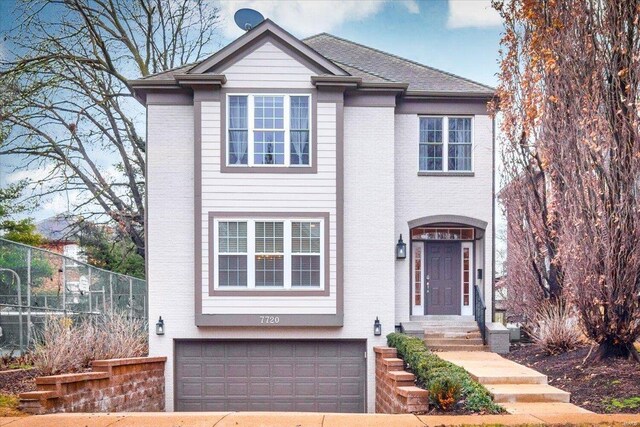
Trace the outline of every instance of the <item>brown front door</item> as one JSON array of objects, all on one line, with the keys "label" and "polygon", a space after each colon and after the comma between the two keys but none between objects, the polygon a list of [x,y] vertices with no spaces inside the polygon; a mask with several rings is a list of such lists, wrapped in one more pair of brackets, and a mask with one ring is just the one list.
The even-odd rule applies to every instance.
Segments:
[{"label": "brown front door", "polygon": [[425,271],[426,277],[426,295],[425,314],[432,315],[453,315],[460,314],[460,293],[461,277],[460,262],[461,246],[460,242],[434,242],[426,244],[426,267]]}]

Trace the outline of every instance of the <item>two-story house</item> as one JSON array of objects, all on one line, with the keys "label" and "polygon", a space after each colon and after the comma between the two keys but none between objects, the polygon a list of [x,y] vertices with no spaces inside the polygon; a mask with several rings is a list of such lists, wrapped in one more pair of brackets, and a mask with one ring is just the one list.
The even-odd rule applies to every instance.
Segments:
[{"label": "two-story house", "polygon": [[[385,335],[400,326],[426,319],[473,320],[474,285],[487,304],[486,321],[491,321],[493,232],[494,128],[486,107],[493,88],[325,33],[300,41],[268,19],[210,57],[195,64],[130,82],[147,111],[147,227],[150,333],[150,355],[166,355],[166,410],[259,410],[357,412],[374,411],[375,379],[373,345],[385,345]],[[164,335],[156,335],[152,323],[161,316],[164,322]],[[378,318],[382,334],[373,333]]]}]

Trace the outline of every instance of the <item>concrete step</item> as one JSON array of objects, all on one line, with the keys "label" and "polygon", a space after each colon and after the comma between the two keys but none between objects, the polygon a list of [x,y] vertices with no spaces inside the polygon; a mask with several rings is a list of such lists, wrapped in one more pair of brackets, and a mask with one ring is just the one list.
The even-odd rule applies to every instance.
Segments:
[{"label": "concrete step", "polygon": [[424,322],[435,321],[475,321],[474,315],[411,315],[409,320],[418,322],[420,321]]},{"label": "concrete step", "polygon": [[453,332],[447,332],[437,333],[429,332],[423,334],[423,339],[480,339],[482,338],[480,333],[466,332],[461,333]]},{"label": "concrete step", "polygon": [[486,386],[488,385],[501,384],[530,384],[547,385],[547,376],[534,371],[533,373],[514,373],[510,372],[505,374],[487,373],[470,374],[473,379]]},{"label": "concrete step", "polygon": [[502,403],[501,406],[503,406],[508,413],[516,415],[526,414],[537,415],[549,415],[560,414],[564,415],[577,414],[588,414],[593,412],[577,406],[570,403],[556,402],[535,403],[519,402],[513,403]]},{"label": "concrete step", "polygon": [[551,386],[543,384],[487,384],[486,387],[493,397],[495,402],[499,403],[514,402],[557,402],[570,403],[570,393],[561,390]]},{"label": "concrete step", "polygon": [[446,344],[448,345],[427,346],[431,351],[436,352],[479,352],[490,351],[488,346],[480,345],[464,345],[454,344],[450,345]]},{"label": "concrete step", "polygon": [[430,337],[424,339],[425,344],[430,347],[441,345],[484,345],[483,340],[478,337],[445,338],[439,338]]}]

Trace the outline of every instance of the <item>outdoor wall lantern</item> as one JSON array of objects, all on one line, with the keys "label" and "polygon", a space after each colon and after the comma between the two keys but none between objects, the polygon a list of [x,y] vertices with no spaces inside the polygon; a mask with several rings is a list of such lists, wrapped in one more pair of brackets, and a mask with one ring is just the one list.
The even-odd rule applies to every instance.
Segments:
[{"label": "outdoor wall lantern", "polygon": [[164,335],[164,322],[161,316],[160,316],[158,321],[156,324],[156,334],[159,335]]},{"label": "outdoor wall lantern", "polygon": [[396,258],[399,259],[405,259],[406,257],[406,243],[404,243],[402,238],[402,234],[400,234],[400,237],[396,246]]},{"label": "outdoor wall lantern", "polygon": [[377,316],[374,322],[374,334],[375,336],[379,336],[382,334],[381,325],[381,324],[378,317]]}]

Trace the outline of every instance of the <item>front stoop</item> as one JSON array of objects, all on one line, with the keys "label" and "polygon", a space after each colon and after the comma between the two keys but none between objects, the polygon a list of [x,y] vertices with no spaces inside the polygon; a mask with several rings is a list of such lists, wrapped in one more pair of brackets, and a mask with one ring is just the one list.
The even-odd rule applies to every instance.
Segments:
[{"label": "front stoop", "polygon": [[591,412],[570,403],[570,393],[548,385],[546,376],[534,370],[502,357],[495,353],[442,352],[438,354],[441,358],[464,368],[475,380],[484,385],[493,397],[495,402],[501,404],[510,414],[529,414],[533,415],[564,414],[582,414]]}]

